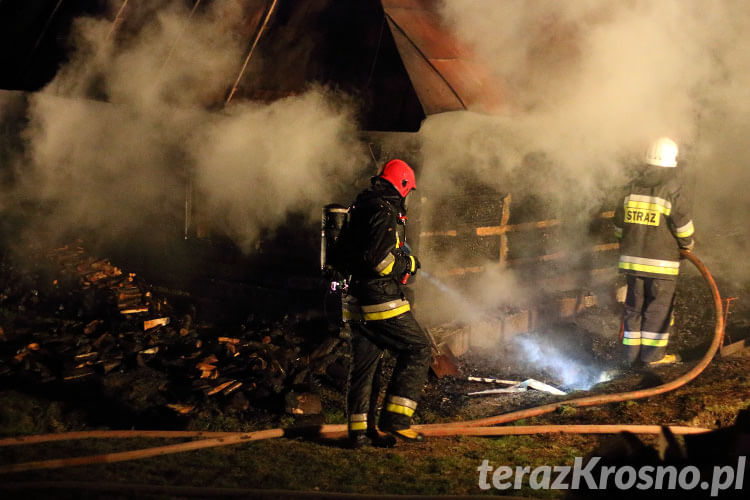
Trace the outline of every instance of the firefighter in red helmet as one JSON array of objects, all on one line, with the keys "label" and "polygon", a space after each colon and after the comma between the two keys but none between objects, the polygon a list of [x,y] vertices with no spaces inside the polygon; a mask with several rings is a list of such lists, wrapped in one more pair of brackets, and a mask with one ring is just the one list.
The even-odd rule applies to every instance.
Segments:
[{"label": "firefighter in red helmet", "polygon": [[[411,312],[411,306],[404,293],[405,276],[415,274],[420,267],[419,261],[404,244],[403,223],[406,217],[405,199],[416,187],[414,170],[405,162],[397,158],[387,162],[368,188],[359,194],[350,210],[349,227],[352,244],[350,261],[352,277],[348,297],[344,304],[344,319],[349,322],[352,332],[352,360],[347,401],[349,438],[353,448],[369,444],[380,446],[392,446],[395,442],[394,436],[407,441],[418,441],[423,439],[422,435],[411,428],[411,418],[415,411],[427,376],[431,353],[431,346],[426,335]],[[376,428],[377,410],[376,406],[377,394],[373,394],[373,380],[384,349],[392,352],[396,358],[396,365],[387,388],[385,400]],[[381,436],[377,428],[388,434]]]},{"label": "firefighter in red helmet", "polygon": [[619,271],[626,274],[627,288],[623,317],[623,344],[627,361],[632,364],[638,362],[654,365],[679,362],[679,357],[666,351],[673,319],[673,305],[680,264],[680,250],[692,250],[694,243],[694,226],[688,211],[688,205],[675,172],[678,164],[678,145],[672,140],[663,136],[652,143],[646,152],[644,166],[640,175],[629,187],[626,195],[616,207],[614,222],[616,235],[620,240]]}]

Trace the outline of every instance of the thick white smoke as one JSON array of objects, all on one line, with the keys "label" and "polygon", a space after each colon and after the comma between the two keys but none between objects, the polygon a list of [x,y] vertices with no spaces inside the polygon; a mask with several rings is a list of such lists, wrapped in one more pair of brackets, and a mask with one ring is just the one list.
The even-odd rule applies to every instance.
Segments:
[{"label": "thick white smoke", "polygon": [[[75,21],[70,43],[74,49],[70,60],[43,92],[32,95],[25,139],[28,145],[26,157],[16,163],[22,172],[24,197],[49,202],[54,211],[46,219],[48,232],[86,226],[95,234],[125,235],[134,228],[152,225],[167,214],[180,229],[186,179],[192,176],[198,197],[201,220],[229,235],[246,250],[251,248],[259,232],[282,222],[290,211],[301,210],[309,213],[311,222],[319,217],[319,208],[333,197],[337,187],[347,182],[353,170],[368,161],[357,142],[353,107],[347,99],[319,87],[268,105],[243,103],[236,99],[224,110],[207,111],[223,101],[229,87],[234,83],[248,48],[247,36],[240,36],[247,21],[242,2],[212,2],[191,16],[183,1],[163,1],[154,8],[132,4],[126,26],[114,37],[110,20],[84,17]],[[121,2],[114,2],[110,10],[116,11]]]},{"label": "thick white smoke", "polygon": [[[508,103],[501,117],[490,118],[466,114],[454,117],[437,116],[428,120],[425,131],[439,153],[433,161],[448,154],[448,164],[477,165],[488,180],[505,179],[500,174],[519,167],[528,153],[544,153],[556,167],[556,177],[536,182],[547,187],[576,187],[584,193],[600,185],[602,174],[620,180],[623,159],[639,155],[649,141],[660,135],[669,135],[685,146],[700,144],[701,117],[720,95],[724,105],[735,102],[727,94],[739,78],[746,81],[746,63],[736,56],[738,46],[746,46],[747,6],[740,1],[670,0],[651,2],[646,0],[616,1],[490,0],[458,0],[443,2],[443,15],[462,40],[466,40],[508,93]],[[455,146],[467,142],[475,147],[468,149]]]},{"label": "thick white smoke", "polygon": [[321,90],[311,90],[306,95],[280,100],[269,105],[249,104],[239,105],[204,125],[190,149],[196,165],[198,185],[206,192],[209,212],[220,217],[213,223],[220,224],[245,248],[249,248],[257,237],[259,229],[272,227],[281,222],[288,211],[308,209],[321,206],[334,197],[332,186],[352,176],[355,169],[364,163],[358,161],[362,155],[353,118],[348,111],[335,105],[333,96]]},{"label": "thick white smoke", "polygon": [[[465,111],[429,116],[420,130],[424,143],[424,166],[420,180],[423,193],[433,197],[465,188],[461,179],[475,178],[513,196],[511,215],[525,208],[517,201],[530,194],[548,208],[545,218],[587,218],[609,204],[617,187],[627,182],[627,167],[640,160],[648,143],[663,134],[674,138],[681,146],[681,163],[696,225],[697,254],[725,279],[750,279],[750,269],[744,256],[748,240],[744,220],[750,204],[746,189],[749,181],[747,135],[750,130],[750,57],[750,5],[740,0],[444,0],[441,9],[444,22],[472,48],[478,60],[493,74],[508,100],[496,116]],[[502,278],[470,289],[470,297],[504,299],[524,282],[507,271]],[[575,252],[592,245],[584,231],[566,231],[570,241],[561,243]],[[446,263],[431,263],[451,267],[466,265],[459,259]]]}]

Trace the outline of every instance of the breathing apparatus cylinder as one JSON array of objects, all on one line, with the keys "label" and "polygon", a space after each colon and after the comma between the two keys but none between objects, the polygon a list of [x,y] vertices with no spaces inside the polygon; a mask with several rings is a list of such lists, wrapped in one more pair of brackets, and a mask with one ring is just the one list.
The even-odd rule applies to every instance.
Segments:
[{"label": "breathing apparatus cylinder", "polygon": [[343,276],[335,266],[336,247],[343,229],[348,222],[349,209],[339,204],[330,204],[323,207],[321,223],[321,247],[320,262],[322,275],[327,287],[323,304],[324,312],[331,329],[338,329],[339,336],[345,337],[348,333],[346,329],[341,328],[343,324],[342,298],[348,289],[347,277]]},{"label": "breathing apparatus cylinder", "polygon": [[333,269],[332,263],[330,262],[330,258],[333,254],[334,249],[343,228],[347,221],[348,215],[348,208],[338,204],[330,204],[323,207],[321,226],[321,254],[320,259],[321,269],[324,273]]}]

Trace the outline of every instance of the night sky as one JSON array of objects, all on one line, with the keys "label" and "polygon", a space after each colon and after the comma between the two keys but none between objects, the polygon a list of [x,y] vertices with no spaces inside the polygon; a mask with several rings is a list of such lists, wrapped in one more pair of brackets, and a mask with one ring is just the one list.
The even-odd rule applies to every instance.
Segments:
[{"label": "night sky", "polygon": [[73,18],[83,14],[92,15],[102,15],[104,1],[96,0],[0,0],[0,85],[1,89],[26,90],[38,90],[51,80],[59,67],[65,60],[69,48],[67,40]]}]

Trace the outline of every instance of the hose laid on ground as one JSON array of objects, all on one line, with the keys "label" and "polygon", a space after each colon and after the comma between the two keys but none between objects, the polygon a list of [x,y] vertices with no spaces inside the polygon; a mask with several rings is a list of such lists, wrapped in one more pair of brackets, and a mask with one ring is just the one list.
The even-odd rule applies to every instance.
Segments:
[{"label": "hose laid on ground", "polygon": [[[0,466],[0,473],[6,473],[19,472],[38,469],[50,469],[70,466],[117,462],[157,456],[212,447],[223,446],[253,441],[283,437],[285,433],[283,429],[272,429],[249,433],[236,433],[232,435],[151,448],[133,450],[125,452],[103,454],[99,455],[70,458],[35,461]],[[121,438],[124,431],[114,431],[119,433]]]},{"label": "hose laid on ground", "polygon": [[[121,452],[70,458],[33,461],[0,466],[0,474],[43,469],[51,469],[72,466],[119,462],[208,448],[238,444],[246,442],[285,437],[294,437],[305,436],[314,438],[339,439],[346,437],[348,427],[344,424],[294,429],[273,429],[249,433],[145,431],[99,431],[31,436],[27,439],[17,438],[2,440],[0,446],[39,443],[74,439],[95,438],[165,438],[207,436],[219,435],[202,440]],[[622,432],[630,432],[636,434],[660,434],[664,427],[656,425],[545,425],[490,427],[464,426],[446,426],[439,423],[421,427],[421,432],[427,436],[494,436],[565,433],[572,434],[614,434]],[[682,426],[669,426],[668,429],[676,435],[707,433],[711,429]]]},{"label": "hose laid on ground", "polygon": [[[449,427],[434,424],[423,428],[424,435],[433,436],[455,435],[458,428],[462,429],[461,434],[475,436],[569,433],[613,434],[625,431],[637,434],[658,434],[664,426],[635,424],[604,424],[540,425],[497,427],[479,427],[475,426]],[[261,436],[256,433],[192,431],[133,431],[87,431],[15,437],[0,440],[0,447],[16,445],[35,444],[67,440],[129,438],[198,438],[223,444],[225,438],[240,438],[245,437],[247,441],[283,437],[284,433]],[[344,437],[347,432],[346,425],[339,424],[310,427],[305,429],[306,433],[330,439]],[[674,435],[696,434],[710,431],[711,429],[686,426],[667,426]]]},{"label": "hose laid on ground", "polygon": [[[484,436],[555,433],[616,433],[624,431],[651,434],[661,432],[662,427],[643,425],[549,425],[485,427],[549,413],[563,406],[582,407],[643,398],[664,393],[677,388],[692,380],[706,368],[722,343],[724,330],[723,307],[717,286],[710,273],[703,263],[690,252],[682,251],[682,255],[696,266],[708,283],[713,296],[716,314],[716,322],[713,340],[707,352],[695,367],[675,380],[649,389],[604,395],[591,396],[568,400],[491,417],[469,421],[413,426],[427,436],[467,435]],[[156,456],[198,449],[236,444],[244,442],[283,437],[313,437],[334,439],[346,436],[346,425],[325,425],[315,427],[296,429],[273,429],[248,433],[216,433],[181,431],[96,431],[21,437],[0,440],[0,446],[37,443],[66,439],[144,437],[212,437],[202,440],[124,452],[92,456],[29,462],[0,466],[0,473],[20,472],[36,469],[46,469],[77,465],[123,461]],[[708,429],[675,426],[669,428],[674,434],[707,433]]]}]

